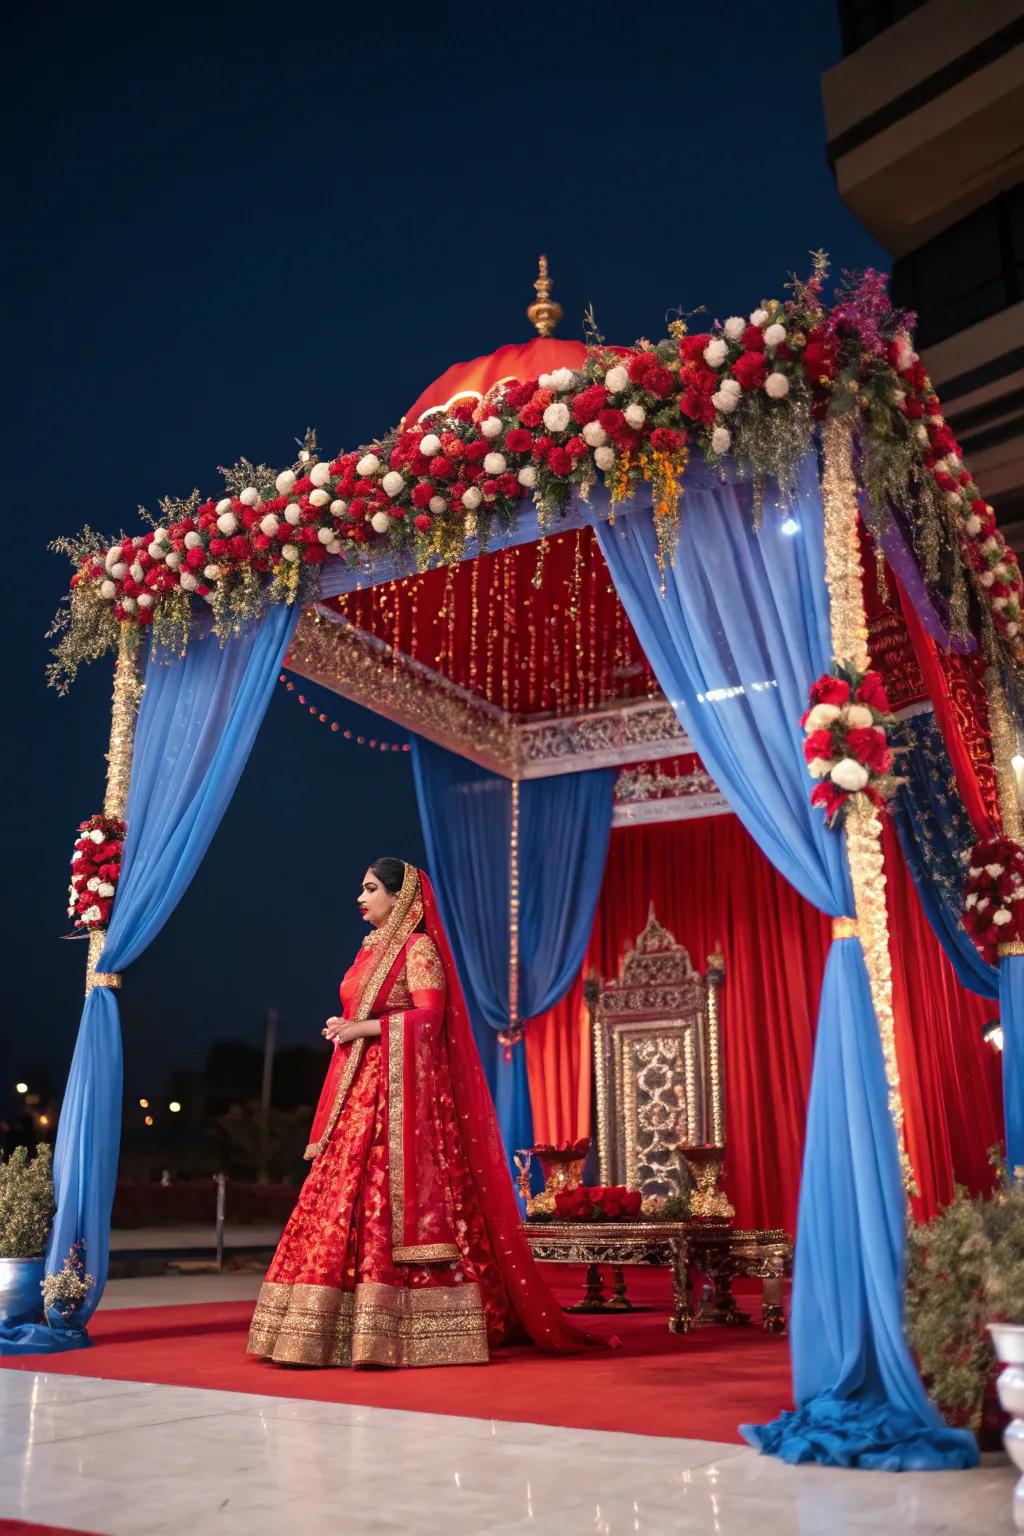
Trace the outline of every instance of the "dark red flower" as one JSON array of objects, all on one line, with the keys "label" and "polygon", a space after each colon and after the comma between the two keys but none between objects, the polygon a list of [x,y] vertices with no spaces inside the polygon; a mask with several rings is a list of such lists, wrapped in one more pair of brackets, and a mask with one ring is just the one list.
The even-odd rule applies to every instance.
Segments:
[{"label": "dark red flower", "polygon": [[868,671],[856,689],[855,697],[858,702],[883,714],[888,714],[890,710],[890,704],[880,674],[875,671]]},{"label": "dark red flower", "polygon": [[812,684],[809,695],[811,704],[828,704],[840,706],[848,702],[850,695],[849,685],[844,679],[828,675],[824,675]]},{"label": "dark red flower", "polygon": [[847,752],[874,774],[886,774],[891,766],[891,756],[888,750],[884,732],[874,727],[856,727],[847,732],[845,742]]},{"label": "dark red flower", "polygon": [[743,353],[733,363],[731,367],[732,374],[745,392],[758,389],[763,386],[767,373],[766,359],[762,353],[749,350]]}]

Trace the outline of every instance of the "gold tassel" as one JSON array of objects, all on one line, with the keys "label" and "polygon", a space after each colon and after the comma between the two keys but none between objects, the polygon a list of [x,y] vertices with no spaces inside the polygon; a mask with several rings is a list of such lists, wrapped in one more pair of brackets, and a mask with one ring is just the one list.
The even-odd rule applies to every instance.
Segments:
[{"label": "gold tassel", "polygon": [[[904,1138],[904,1113],[896,1053],[882,830],[878,809],[865,794],[857,794],[851,800],[851,813],[847,819],[847,847],[857,922],[882,1047],[888,1090],[889,1109],[896,1132],[904,1184],[908,1193],[917,1193]],[[867,617],[863,597],[856,480],[854,475],[852,423],[846,418],[829,417],[824,426],[824,461],[822,481],[824,520],[825,575],[829,593],[833,659],[851,664],[861,673],[870,669]]]}]

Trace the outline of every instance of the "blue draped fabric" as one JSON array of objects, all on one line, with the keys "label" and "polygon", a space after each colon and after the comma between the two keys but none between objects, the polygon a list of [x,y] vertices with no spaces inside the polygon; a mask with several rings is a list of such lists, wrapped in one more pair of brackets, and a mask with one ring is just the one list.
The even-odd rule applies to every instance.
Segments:
[{"label": "blue draped fabric", "polygon": [[[137,959],[157,935],[192,880],[229,803],[266,710],[298,610],[280,604],[221,646],[214,636],[193,640],[184,658],[149,660],[136,730],[122,874],[98,970],[121,973]],[[52,1327],[31,1324],[0,1330],[0,1354],[46,1353],[90,1344],[85,1327],[102,1294],[108,1271],[110,1219],[118,1166],[122,1088],[122,1052],[116,991],[97,986],[86,999],[58,1128],[54,1158],[54,1179],[57,1208],[47,1252],[46,1273],[58,1272],[73,1244],[81,1241],[84,1264],[97,1281],[83,1306],[66,1325],[51,1314]]]},{"label": "blue draped fabric", "polygon": [[[834,917],[853,912],[844,839],[828,831],[811,805],[799,723],[812,680],[828,669],[831,654],[817,462],[806,459],[794,498],[784,506],[767,493],[761,530],[755,532],[750,486],[723,483],[697,464],[688,473],[676,559],[664,573],[659,569],[653,516],[641,509],[598,527],[598,537],[617,591],[657,677],[703,762],[762,851],[808,900]],[[883,1059],[860,941],[852,937],[833,943],[822,986],[800,1203],[791,1333],[797,1411],[767,1426],[744,1426],[750,1442],[785,1459],[884,1467],[967,1466],[978,1460],[972,1435],[946,1428],[923,1388],[901,1332],[904,1200],[896,1139],[888,1108]]]},{"label": "blue draped fabric", "polygon": [[893,817],[907,865],[928,920],[964,988],[993,999],[998,995],[998,969],[985,962],[963,925],[964,883],[968,856],[976,835],[955,786],[953,771],[938,722],[931,712],[902,720],[893,739],[896,746],[907,749],[898,757],[898,771],[903,781],[892,804]]},{"label": "blue draped fabric", "polygon": [[1024,1170],[1024,956],[1015,955],[1002,958],[999,967],[999,988],[1000,1020],[1003,1032],[1002,1072],[1003,1078],[1003,1097],[1007,1168],[1011,1176],[1017,1176],[1017,1170]]},{"label": "blue draped fabric", "polygon": [[[510,1061],[496,1033],[509,1027],[509,850],[512,825],[512,782],[422,739],[413,738],[413,770],[429,868],[452,947],[505,1144],[509,1152],[532,1145],[533,1135],[524,1050],[512,1049]],[[519,790],[519,1019],[524,1020],[546,1011],[565,995],[582,966],[600,891],[610,832],[615,771],[607,769],[521,782]]]}]

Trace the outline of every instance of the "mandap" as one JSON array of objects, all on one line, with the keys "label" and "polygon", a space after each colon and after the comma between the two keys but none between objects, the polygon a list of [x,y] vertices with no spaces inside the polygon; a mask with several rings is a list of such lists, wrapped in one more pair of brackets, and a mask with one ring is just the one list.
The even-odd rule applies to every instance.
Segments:
[{"label": "mandap", "polygon": [[[529,314],[538,336],[447,371],[378,442],[326,458],[310,433],[295,465],[280,472],[242,460],[216,497],[162,502],[160,522],[132,538],[61,540],[76,566],[58,625],[51,682],[65,690],[81,661],[117,654],[104,812],[83,823],[72,866],[72,908],[90,937],[85,1004],[57,1133],[51,1273],[73,1248],[97,1280],[79,1313],[0,1332],[0,1352],[79,1348],[104,1283],[122,1107],[118,987],[192,880],[235,787],[274,688],[291,671],[366,705],[406,729],[429,859],[508,1150],[586,1131],[590,1085],[581,979],[591,965],[612,976],[649,903],[697,955],[722,942],[730,981],[721,1003],[731,1191],[744,1222],[797,1222],[791,1337],[795,1409],[748,1436],[781,1457],[890,1468],[972,1465],[973,1437],[945,1426],[923,1388],[902,1332],[903,1242],[908,1211],[929,1214],[958,1181],[984,1186],[987,1147],[1005,1133],[1008,1166],[1024,1164],[1024,861],[1014,758],[1024,670],[1021,573],[962,457],[912,341],[912,318],[893,309],[877,272],[830,285],[823,256],[786,294],[696,333],[678,320],[656,344],[561,341],[544,259]],[[1001,1096],[981,1024],[998,1009],[1004,1038]]]}]

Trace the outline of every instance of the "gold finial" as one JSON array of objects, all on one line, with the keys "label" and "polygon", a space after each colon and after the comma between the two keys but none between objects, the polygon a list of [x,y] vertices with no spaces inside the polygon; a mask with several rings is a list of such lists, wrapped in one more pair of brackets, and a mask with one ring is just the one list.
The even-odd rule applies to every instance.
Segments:
[{"label": "gold finial", "polygon": [[539,258],[538,273],[534,286],[538,298],[527,308],[527,315],[541,337],[546,337],[552,334],[563,313],[562,307],[550,298],[552,283],[549,274],[547,256],[542,254]]}]

